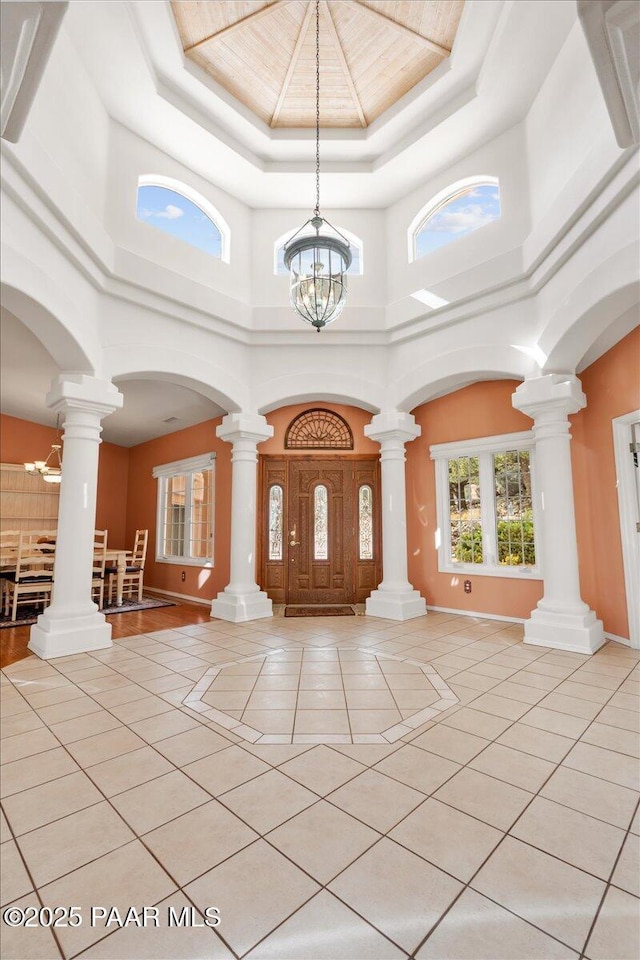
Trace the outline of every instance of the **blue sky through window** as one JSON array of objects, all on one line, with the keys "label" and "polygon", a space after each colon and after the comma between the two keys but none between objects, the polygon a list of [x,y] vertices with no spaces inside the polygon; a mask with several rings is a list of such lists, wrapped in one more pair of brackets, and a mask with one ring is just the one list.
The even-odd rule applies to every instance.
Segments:
[{"label": "blue sky through window", "polygon": [[138,219],[155,227],[217,258],[221,258],[221,233],[209,217],[194,203],[182,195],[165,187],[149,185],[141,185],[138,189],[136,215]]},{"label": "blue sky through window", "polygon": [[424,256],[500,218],[501,213],[499,189],[498,184],[484,184],[471,187],[442,206],[426,221],[416,236],[416,259]]}]

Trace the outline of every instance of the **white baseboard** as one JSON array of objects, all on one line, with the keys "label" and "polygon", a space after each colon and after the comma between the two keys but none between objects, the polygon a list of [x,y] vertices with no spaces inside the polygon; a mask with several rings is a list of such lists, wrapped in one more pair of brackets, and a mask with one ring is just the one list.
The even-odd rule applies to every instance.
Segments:
[{"label": "white baseboard", "polygon": [[631,642],[629,638],[619,636],[605,630],[605,638],[616,642],[626,646],[631,647]]},{"label": "white baseboard", "polygon": [[448,613],[465,616],[502,621],[518,623],[525,623],[527,619],[523,618],[511,617],[485,612],[477,612],[473,611],[435,606],[427,604],[427,609],[431,611]]},{"label": "white baseboard", "polygon": [[202,605],[208,608],[211,606],[211,600],[203,600],[202,598],[170,591],[162,588],[158,588],[144,584],[144,590],[147,591],[157,593],[195,604]]}]

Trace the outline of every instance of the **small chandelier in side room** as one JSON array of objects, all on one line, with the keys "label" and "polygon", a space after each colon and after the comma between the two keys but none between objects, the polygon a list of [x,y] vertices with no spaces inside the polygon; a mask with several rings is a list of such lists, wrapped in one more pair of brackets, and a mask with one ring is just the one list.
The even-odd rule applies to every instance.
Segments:
[{"label": "small chandelier in side room", "polygon": [[24,462],[25,471],[33,475],[40,474],[46,482],[59,484],[61,482],[62,466],[62,462],[60,452],[62,448],[59,424],[59,414],[56,425],[57,435],[46,460],[42,461]]},{"label": "small chandelier in side room", "polygon": [[[315,0],[316,26],[316,202],[313,215],[286,244],[284,250],[284,263],[290,274],[290,302],[297,314],[305,321],[311,324],[318,332],[340,315],[346,303],[346,273],[352,261],[352,256],[348,241],[320,213],[320,52],[319,33],[320,11],[319,0]],[[328,227],[333,235],[320,232],[323,227]],[[309,226],[315,231],[315,235],[307,232]]]}]

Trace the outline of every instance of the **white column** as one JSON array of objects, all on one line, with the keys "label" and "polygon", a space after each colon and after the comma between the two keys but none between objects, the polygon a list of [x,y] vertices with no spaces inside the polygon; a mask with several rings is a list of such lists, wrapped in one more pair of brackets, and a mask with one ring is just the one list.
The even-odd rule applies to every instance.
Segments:
[{"label": "white column", "polygon": [[405,443],[413,440],[422,433],[412,414],[394,412],[376,415],[364,429],[365,435],[381,445],[382,531],[383,579],[377,590],[373,591],[366,602],[366,613],[371,616],[402,621],[422,616],[427,613],[426,602],[408,581],[407,566],[405,453]]},{"label": "white column", "polygon": [[111,646],[111,626],[91,598],[91,589],[97,486],[98,456],[102,419],[122,406],[123,397],[111,382],[80,374],[62,374],[53,383],[47,398],[47,406],[64,417],[64,442],[52,603],[38,618],[30,633],[29,650],[46,660]]},{"label": "white column", "polygon": [[569,374],[550,374],[523,382],[512,396],[513,406],[534,420],[535,452],[535,478],[540,506],[540,541],[544,594],[525,626],[525,643],[589,654],[594,652],[604,643],[603,624],[581,599],[580,591],[570,445],[571,437],[568,416],[577,412],[587,404],[577,377]]},{"label": "white column", "polygon": [[231,543],[230,570],[230,582],[212,603],[211,612],[213,617],[234,622],[243,622],[272,616],[272,602],[256,583],[255,576],[256,562],[257,444],[273,436],[273,427],[268,424],[262,415],[235,413],[226,416],[216,431],[218,437],[233,444],[232,463]]}]

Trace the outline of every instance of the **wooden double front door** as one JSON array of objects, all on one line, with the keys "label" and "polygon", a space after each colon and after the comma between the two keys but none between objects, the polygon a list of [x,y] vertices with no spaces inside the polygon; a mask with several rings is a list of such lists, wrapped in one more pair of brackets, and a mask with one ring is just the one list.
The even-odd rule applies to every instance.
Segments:
[{"label": "wooden double front door", "polygon": [[266,456],[261,458],[261,479],[262,499],[260,549],[261,559],[260,583],[273,602],[299,604],[339,604],[363,602],[381,579],[380,558],[380,526],[379,463],[377,459],[293,456],[279,459]]}]

